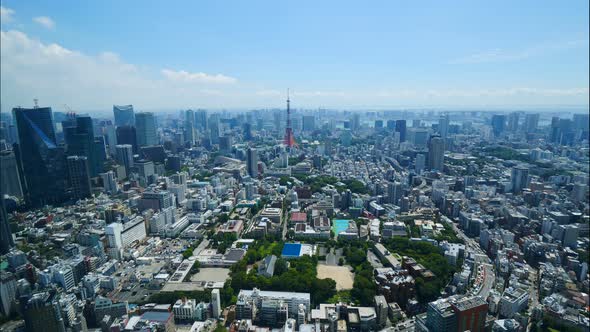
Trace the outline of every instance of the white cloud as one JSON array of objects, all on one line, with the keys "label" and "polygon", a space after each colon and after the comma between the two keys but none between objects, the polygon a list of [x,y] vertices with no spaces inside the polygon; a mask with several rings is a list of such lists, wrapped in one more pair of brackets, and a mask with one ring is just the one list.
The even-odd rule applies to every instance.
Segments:
[{"label": "white cloud", "polygon": [[480,63],[503,62],[517,61],[552,52],[576,48],[583,46],[587,46],[588,41],[584,39],[574,40],[541,44],[523,49],[515,50],[506,50],[498,48],[472,54],[454,59],[448,62],[450,64],[475,64]]},{"label": "white cloud", "polygon": [[[91,55],[53,43],[44,43],[16,30],[2,31],[0,37],[0,98],[4,107],[9,108],[19,105],[31,105],[33,98],[38,98],[41,104],[51,106],[60,111],[64,103],[79,111],[86,110],[92,111],[103,110],[109,114],[113,104],[134,104],[138,110],[146,109],[157,110],[195,107],[218,108],[284,107],[287,90],[285,86],[262,85],[258,82],[240,82],[228,75],[200,72],[192,73],[167,69],[141,67],[125,61],[115,53],[107,52]],[[403,105],[426,106],[463,105],[467,106],[490,105],[540,105],[571,104],[588,105],[589,91],[587,86],[572,86],[568,87],[552,86],[541,88],[533,86],[498,88],[478,88],[475,84],[473,88],[415,89],[402,87],[392,88],[375,87],[371,89],[323,90],[319,88],[296,87],[290,92],[293,107],[330,107],[359,108],[377,105],[381,108]]]},{"label": "white cloud", "polygon": [[231,84],[236,83],[238,79],[231,77],[220,74],[216,74],[212,75],[201,72],[191,73],[183,70],[177,71],[172,70],[168,69],[163,69],[161,72],[166,78],[172,81],[180,82],[197,83],[208,83]]},{"label": "white cloud", "polygon": [[[38,98],[42,104],[59,108],[65,103],[74,108],[96,110],[97,108],[106,109],[117,103],[132,103],[144,108],[164,108],[193,106],[196,101],[200,107],[211,107],[224,104],[218,97],[228,92],[210,88],[222,86],[231,88],[232,85],[222,85],[218,83],[232,83],[236,80],[226,75],[189,74],[187,79],[180,73],[180,80],[172,84],[169,77],[162,76],[161,72],[139,67],[124,61],[116,54],[111,52],[104,52],[97,55],[90,55],[55,44],[47,44],[32,38],[19,30],[0,31],[0,64],[2,69],[0,73],[0,97],[5,107],[31,104],[33,98]],[[195,82],[200,83],[195,90]]]},{"label": "white cloud", "polygon": [[39,17],[34,17],[33,20],[36,23],[48,29],[53,30],[55,27],[55,23],[50,17],[44,16],[37,16]]},{"label": "white cloud", "polygon": [[11,9],[6,7],[0,6],[0,23],[4,24],[5,23],[9,23],[13,20],[14,10]]}]

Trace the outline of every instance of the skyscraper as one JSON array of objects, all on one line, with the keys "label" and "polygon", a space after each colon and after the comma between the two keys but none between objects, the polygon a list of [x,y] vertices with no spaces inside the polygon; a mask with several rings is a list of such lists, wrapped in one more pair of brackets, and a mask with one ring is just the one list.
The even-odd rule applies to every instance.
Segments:
[{"label": "skyscraper", "polygon": [[354,131],[359,130],[361,126],[360,119],[360,114],[356,113],[354,113],[352,118],[350,124],[351,122],[351,129]]},{"label": "skyscraper", "polygon": [[23,192],[22,187],[20,181],[20,176],[19,172],[16,158],[15,153],[11,150],[0,151],[0,191],[3,195],[5,194],[21,198],[23,197]]},{"label": "skyscraper", "polygon": [[511,176],[512,190],[514,193],[518,193],[522,191],[522,189],[527,187],[528,181],[528,177],[529,169],[525,167],[520,166],[516,166],[512,168]]},{"label": "skyscraper", "polygon": [[423,171],[426,166],[426,158],[425,154],[420,153],[416,155],[415,162],[415,170],[419,175]]},{"label": "skyscraper", "polygon": [[523,126],[526,133],[530,133],[535,132],[538,126],[539,119],[540,115],[537,113],[533,114],[526,114],[525,117],[524,126]]},{"label": "skyscraper", "polygon": [[406,138],[406,120],[398,120],[396,121],[395,122],[395,131],[400,133],[400,143],[403,142],[405,142]]},{"label": "skyscraper", "polygon": [[87,198],[87,197],[91,196],[91,188],[89,170],[89,166],[88,159],[83,156],[68,156],[67,159],[67,163],[69,178],[70,187],[72,198],[77,199]]},{"label": "skyscraper", "polygon": [[590,114],[586,113],[587,114],[574,114],[573,117],[574,129],[588,132],[590,128]]},{"label": "skyscraper", "polygon": [[560,119],[559,117],[552,117],[551,126],[550,137],[550,141],[554,143],[559,143],[561,139],[561,133],[559,125]]},{"label": "skyscraper", "polygon": [[23,172],[25,199],[28,204],[35,206],[58,203],[65,199],[66,175],[64,149],[56,145],[55,134],[52,119],[52,111],[50,107],[36,108],[31,109],[19,108],[12,109],[16,120],[19,139],[19,161]]},{"label": "skyscraper", "polygon": [[157,133],[156,126],[156,122],[154,114],[150,112],[141,112],[136,114],[135,121],[136,126],[137,142],[138,147],[157,145],[158,143]]},{"label": "skyscraper", "polygon": [[67,148],[67,154],[70,156],[83,156],[87,158],[90,175],[92,177],[97,176],[102,170],[103,164],[105,157],[104,142],[101,153],[100,146],[95,143],[95,138],[94,133],[93,122],[91,118],[86,116],[75,117],[75,121],[67,121],[62,122],[64,133],[64,137]]},{"label": "skyscraper", "polygon": [[[116,128],[117,144],[121,145],[122,144],[128,144],[132,146],[133,153],[138,153],[136,130],[134,126],[122,126]],[[115,146],[115,153],[116,151],[116,144]]]},{"label": "skyscraper", "polygon": [[201,131],[205,131],[208,128],[207,123],[207,111],[203,110],[198,110],[196,111],[195,112],[195,120],[194,124],[197,129]]},{"label": "skyscraper", "polygon": [[389,203],[393,204],[398,205],[403,193],[403,186],[401,182],[389,182],[388,185],[388,197]]},{"label": "skyscraper", "polygon": [[117,162],[125,167],[126,173],[128,176],[130,173],[131,169],[134,165],[133,160],[133,155],[132,146],[128,144],[121,144],[116,146],[116,152],[117,150],[116,156]]},{"label": "skyscraper", "polygon": [[[3,198],[0,201],[0,255],[3,255],[9,252],[10,248],[14,247],[14,242],[12,236],[12,232],[9,224],[8,215],[6,211],[5,202]],[[0,193],[0,197],[3,197],[3,193]]]},{"label": "skyscraper", "polygon": [[195,115],[194,111],[189,109],[185,111],[184,132],[184,138],[185,142],[190,142],[188,143],[193,144],[195,140],[196,136],[195,127]]},{"label": "skyscraper", "polygon": [[251,124],[246,122],[246,123],[243,124],[243,137],[245,141],[250,141],[253,139],[252,126]]},{"label": "skyscraper", "polygon": [[302,117],[303,129],[303,131],[311,131],[315,130],[315,117],[312,115],[307,116],[307,115]]},{"label": "skyscraper", "polygon": [[15,308],[14,303],[16,296],[17,284],[15,275],[13,273],[6,271],[0,271],[0,312],[3,316],[7,317],[11,315]]},{"label": "skyscraper", "polygon": [[383,129],[383,120],[375,120],[374,124],[374,128],[375,130],[379,130]]},{"label": "skyscraper", "polygon": [[394,129],[395,131],[395,120],[387,120],[386,124],[386,128],[393,131]]},{"label": "skyscraper", "polygon": [[219,115],[217,114],[212,114],[209,118],[208,124],[207,124],[210,131],[210,137],[211,143],[215,144],[219,144],[220,130]]},{"label": "skyscraper", "polygon": [[444,169],[444,155],[445,147],[444,140],[439,136],[431,136],[428,146],[428,166],[430,170],[437,170],[442,172]]},{"label": "skyscraper", "polygon": [[449,123],[449,116],[447,112],[445,115],[440,116],[438,126],[439,126],[438,129],[440,134],[443,139],[445,139],[448,137]]},{"label": "skyscraper", "polygon": [[113,110],[115,122],[115,126],[133,126],[135,123],[135,119],[133,107],[132,105],[113,105]]},{"label": "skyscraper", "polygon": [[496,114],[492,116],[491,123],[494,135],[497,137],[501,135],[504,132],[505,128],[506,120],[506,116],[504,115],[500,115]]},{"label": "skyscraper", "polygon": [[256,149],[254,148],[249,148],[247,152],[247,170],[249,175],[253,178],[257,178],[258,176],[258,154]]},{"label": "skyscraper", "polygon": [[516,112],[513,112],[508,115],[508,123],[507,130],[510,132],[516,132],[518,129],[520,113]]},{"label": "skyscraper", "polygon": [[561,134],[559,143],[562,145],[569,145],[573,144],[574,137],[573,136],[574,132],[573,131],[574,125],[572,119],[559,119],[559,130]]},{"label": "skyscraper", "polygon": [[109,121],[105,123],[103,123],[102,129],[102,133],[105,138],[106,138],[106,142],[108,149],[108,153],[110,156],[114,156],[116,152],[116,145],[118,144],[115,126]]},{"label": "skyscraper", "polygon": [[232,147],[233,143],[232,136],[228,134],[223,136],[219,137],[219,151],[222,153],[226,154],[230,152],[231,152]]}]

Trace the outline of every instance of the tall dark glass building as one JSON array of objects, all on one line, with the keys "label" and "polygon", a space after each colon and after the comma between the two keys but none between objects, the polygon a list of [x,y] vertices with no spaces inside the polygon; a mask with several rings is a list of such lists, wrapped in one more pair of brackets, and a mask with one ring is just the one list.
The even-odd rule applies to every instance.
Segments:
[{"label": "tall dark glass building", "polygon": [[95,177],[103,171],[103,164],[105,159],[104,144],[100,144],[95,137],[92,118],[88,116],[79,116],[73,121],[71,120],[62,122],[65,140],[67,148],[67,154],[70,156],[85,156],[88,160],[89,173],[91,177]]},{"label": "tall dark glass building", "polygon": [[3,197],[3,193],[1,193],[0,200],[0,255],[7,254],[10,248],[14,246],[14,242],[11,234],[12,234],[10,227]]},{"label": "tall dark glass building", "polygon": [[50,107],[28,109],[24,108],[14,108],[13,113],[15,117],[18,131],[19,143],[19,162],[23,172],[23,187],[26,202],[30,205],[35,206],[60,203],[66,199],[65,191],[67,180],[65,164],[65,152],[63,148],[56,145],[56,140],[52,117],[52,111]]},{"label": "tall dark glass building", "polygon": [[89,172],[89,164],[87,158],[83,156],[68,156],[67,159],[67,163],[70,189],[72,198],[77,199],[82,199],[91,196],[91,188]]},{"label": "tall dark glass building", "polygon": [[137,145],[137,141],[136,130],[134,126],[123,126],[116,128],[116,134],[117,144],[121,145],[128,144],[132,146],[133,153],[137,153],[138,150]]},{"label": "tall dark glass building", "polygon": [[115,126],[134,126],[135,122],[135,117],[133,107],[132,105],[113,105],[113,110],[115,122]]},{"label": "tall dark glass building", "polygon": [[399,120],[395,121],[395,131],[400,133],[400,142],[405,142],[406,140],[406,120]]}]

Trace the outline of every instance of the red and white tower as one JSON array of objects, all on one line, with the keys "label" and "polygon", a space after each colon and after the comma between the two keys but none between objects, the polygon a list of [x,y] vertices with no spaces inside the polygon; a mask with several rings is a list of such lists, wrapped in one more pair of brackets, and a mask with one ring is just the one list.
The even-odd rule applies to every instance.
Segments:
[{"label": "red and white tower", "polygon": [[289,92],[288,90],[287,107],[287,123],[285,131],[284,144],[288,147],[290,148],[294,146],[297,146],[297,144],[294,137],[292,128],[291,124],[290,111],[290,105]]}]

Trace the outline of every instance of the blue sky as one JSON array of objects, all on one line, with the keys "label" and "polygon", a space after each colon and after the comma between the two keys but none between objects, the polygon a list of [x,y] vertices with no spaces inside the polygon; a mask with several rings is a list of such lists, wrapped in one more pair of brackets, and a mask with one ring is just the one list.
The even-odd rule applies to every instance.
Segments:
[{"label": "blue sky", "polygon": [[426,1],[420,2],[274,1],[175,1],[170,3],[137,1],[8,1],[2,1],[2,47],[1,94],[3,107],[31,104],[33,98],[55,107],[65,104],[80,110],[109,109],[112,104],[131,103],[142,109],[275,107],[283,106],[286,89],[292,88],[294,105],[301,107],[380,108],[413,107],[454,107],[473,108],[552,107],[556,105],[588,105],[589,67],[588,1]]}]

